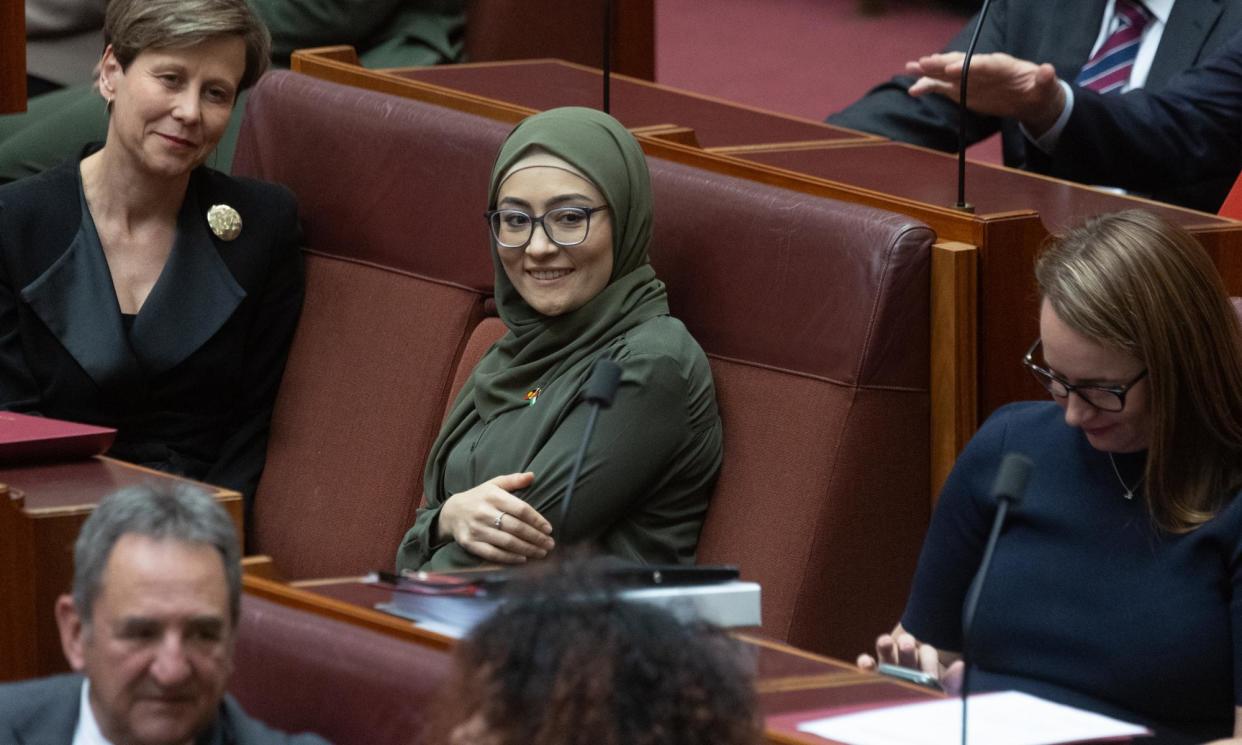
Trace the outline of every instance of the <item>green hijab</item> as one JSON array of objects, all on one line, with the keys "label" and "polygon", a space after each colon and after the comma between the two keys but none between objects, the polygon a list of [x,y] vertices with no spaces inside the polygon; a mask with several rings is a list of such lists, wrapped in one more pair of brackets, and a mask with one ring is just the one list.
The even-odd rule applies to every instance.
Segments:
[{"label": "green hijab", "polygon": [[[540,387],[537,406],[530,413],[547,421],[536,430],[549,434],[578,399],[580,388],[596,358],[628,330],[652,318],[669,314],[665,287],[649,264],[648,252],[652,231],[652,194],[645,156],[635,138],[614,118],[591,108],[569,107],[550,110],[525,119],[513,130],[500,150],[490,178],[489,209],[495,207],[499,185],[511,167],[533,150],[542,150],[559,157],[583,173],[599,189],[610,207],[613,231],[613,269],[608,286],[580,308],[552,318],[532,310],[510,282],[494,245],[491,249],[495,278],[495,294],[499,315],[510,331],[487,352],[462,388],[430,452],[424,476],[424,493],[433,506],[449,496],[443,493],[444,462],[453,445],[480,420],[486,422],[507,411],[529,405],[526,393]],[[530,442],[513,443],[515,454],[537,451]]]}]

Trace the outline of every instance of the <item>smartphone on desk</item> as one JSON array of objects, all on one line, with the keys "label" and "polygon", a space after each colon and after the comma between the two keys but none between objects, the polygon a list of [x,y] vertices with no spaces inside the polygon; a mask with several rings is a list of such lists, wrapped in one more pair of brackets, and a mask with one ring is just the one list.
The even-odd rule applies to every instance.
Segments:
[{"label": "smartphone on desk", "polygon": [[891,677],[937,691],[944,691],[936,677],[920,670],[886,663],[882,663],[877,666],[876,670],[879,674]]}]

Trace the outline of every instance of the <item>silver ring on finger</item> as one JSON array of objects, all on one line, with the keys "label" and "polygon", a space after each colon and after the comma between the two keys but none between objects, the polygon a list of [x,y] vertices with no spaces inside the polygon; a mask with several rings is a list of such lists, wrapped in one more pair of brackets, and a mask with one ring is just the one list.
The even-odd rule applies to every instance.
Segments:
[{"label": "silver ring on finger", "polygon": [[498,530],[503,530],[502,525],[502,521],[508,514],[504,512],[500,512],[495,519],[493,523],[494,528]]}]

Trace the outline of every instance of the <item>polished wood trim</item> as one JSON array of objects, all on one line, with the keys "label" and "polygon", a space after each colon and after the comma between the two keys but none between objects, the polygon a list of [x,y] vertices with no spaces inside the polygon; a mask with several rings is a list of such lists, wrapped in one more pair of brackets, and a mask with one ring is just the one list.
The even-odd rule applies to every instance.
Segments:
[{"label": "polished wood trim", "polygon": [[128,470],[145,473],[162,480],[171,478],[196,485],[213,494],[218,500],[222,500],[235,498],[239,499],[243,496],[238,491],[200,481],[153,468],[117,459],[104,455],[93,456],[98,460],[123,467]]},{"label": "polished wood trim", "polygon": [[145,473],[158,480],[165,480],[172,478],[198,487],[212,495],[225,509],[234,524],[239,539],[246,535],[244,517],[244,504],[243,495],[238,491],[200,481],[183,476],[178,476],[156,469],[115,459],[102,455],[94,456],[99,460],[121,466],[129,470]]},{"label": "polished wood trim", "polygon": [[18,0],[0,0],[0,114],[22,112],[26,110],[27,97],[26,78],[26,53],[24,4]]},{"label": "polished wood trim", "polygon": [[324,586],[337,585],[345,583],[363,583],[368,579],[364,576],[350,576],[348,577],[336,577],[312,579],[295,580],[288,583],[290,586],[300,588],[311,588]]},{"label": "polished wood trim", "polygon": [[[148,467],[122,461],[102,455],[96,455],[93,459],[122,467],[128,470],[149,475],[159,480],[164,480],[171,477],[199,487],[211,494],[225,507],[233,520],[239,536],[244,534],[244,526],[241,493],[233,490],[180,476],[173,477],[168,473]],[[26,513],[34,517],[58,517],[88,514],[93,511],[103,494],[83,493],[81,504],[63,505],[52,507],[36,507],[25,503],[23,498],[21,506]],[[23,497],[20,487],[14,487],[13,492],[19,498]]]},{"label": "polished wood trim", "polygon": [[243,557],[241,561],[242,572],[247,575],[259,577],[275,581],[281,581],[282,578],[276,568],[273,560],[271,556],[262,554]]},{"label": "polished wood trim", "polygon": [[960,451],[975,432],[978,418],[978,342],[977,301],[979,296],[978,281],[978,247],[956,242],[939,242],[932,246],[931,263],[931,354],[930,377],[931,411],[931,492],[933,505]]},{"label": "polished wood trim", "polygon": [[299,610],[316,614],[390,636],[437,649],[449,650],[454,646],[456,640],[417,627],[410,621],[271,580],[249,575],[243,575],[243,589],[245,593]]},{"label": "polished wood trim", "polygon": [[291,55],[291,70],[333,82],[446,106],[483,117],[514,124],[536,112],[531,109],[396,76],[389,71],[373,70],[340,61],[335,46],[329,55],[319,54],[317,49],[297,50]]},{"label": "polished wood trim", "polygon": [[773,745],[812,745],[817,744],[821,745],[826,742],[831,742],[809,735],[802,737],[789,736],[783,733],[770,730],[766,730],[764,736],[764,741]]},{"label": "polished wood trim", "polygon": [[[353,66],[360,66],[360,61],[355,48],[351,45],[334,45],[294,51],[294,61],[299,54],[325,60],[329,60]],[[300,71],[295,60],[292,69],[296,71]]]},{"label": "polished wood trim", "polygon": [[86,515],[93,511],[98,501],[84,503],[76,505],[64,505],[53,507],[30,508],[25,506],[22,492],[14,487],[13,492],[24,512],[31,516],[42,518],[65,517],[77,515]]},{"label": "polished wood trim", "polygon": [[[620,80],[647,88],[674,93],[680,96],[724,105],[734,109],[743,110],[778,119],[820,125],[826,130],[850,133],[850,138],[885,140],[879,137],[854,130],[829,124],[823,121],[775,111],[729,99],[666,85],[624,74],[613,72],[613,80]],[[509,69],[518,66],[534,66],[551,64],[574,69],[600,77],[602,82],[602,70],[591,66],[562,59],[548,58],[455,64],[453,69],[470,68],[503,67]],[[397,75],[431,68],[414,66],[410,67],[384,68],[383,71]],[[458,93],[462,91],[447,89]]]},{"label": "polished wood trim", "polygon": [[859,670],[851,673],[841,673],[780,677],[757,680],[756,689],[759,694],[844,687],[864,684],[888,683],[887,679],[877,679],[876,675]]},{"label": "polished wood trim", "polygon": [[13,680],[39,676],[37,649],[39,645],[38,625],[35,621],[37,604],[36,572],[21,569],[38,566],[41,559],[36,553],[33,521],[24,518],[21,503],[7,486],[0,485],[0,581],[4,598],[0,605],[0,670],[0,680]]},{"label": "polished wood trim", "polygon": [[782,642],[743,632],[734,632],[730,635],[740,641],[760,647],[825,664],[850,672],[858,671],[856,667],[836,659],[794,647]]},{"label": "polished wood trim", "polygon": [[812,140],[796,142],[779,142],[742,145],[724,146],[705,148],[708,152],[727,155],[740,155],[770,152],[786,152],[802,150],[822,150],[840,147],[862,147],[870,145],[881,145],[890,144],[890,141],[873,136],[860,134],[857,138],[842,138],[827,140]]},{"label": "polished wood trim", "polygon": [[661,124],[630,128],[631,133],[637,137],[642,135],[693,147],[700,147],[695,130],[689,127],[671,124]]}]

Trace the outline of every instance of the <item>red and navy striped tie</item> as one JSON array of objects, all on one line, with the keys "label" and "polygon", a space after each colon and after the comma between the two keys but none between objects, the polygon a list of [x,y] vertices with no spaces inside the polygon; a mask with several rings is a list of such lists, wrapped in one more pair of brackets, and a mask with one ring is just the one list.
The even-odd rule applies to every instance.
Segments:
[{"label": "red and navy striped tie", "polygon": [[1137,0],[1116,0],[1114,14],[1114,29],[1097,52],[1091,58],[1083,68],[1075,81],[1078,86],[1104,93],[1119,92],[1129,81],[1145,27],[1150,19],[1150,12]]}]

